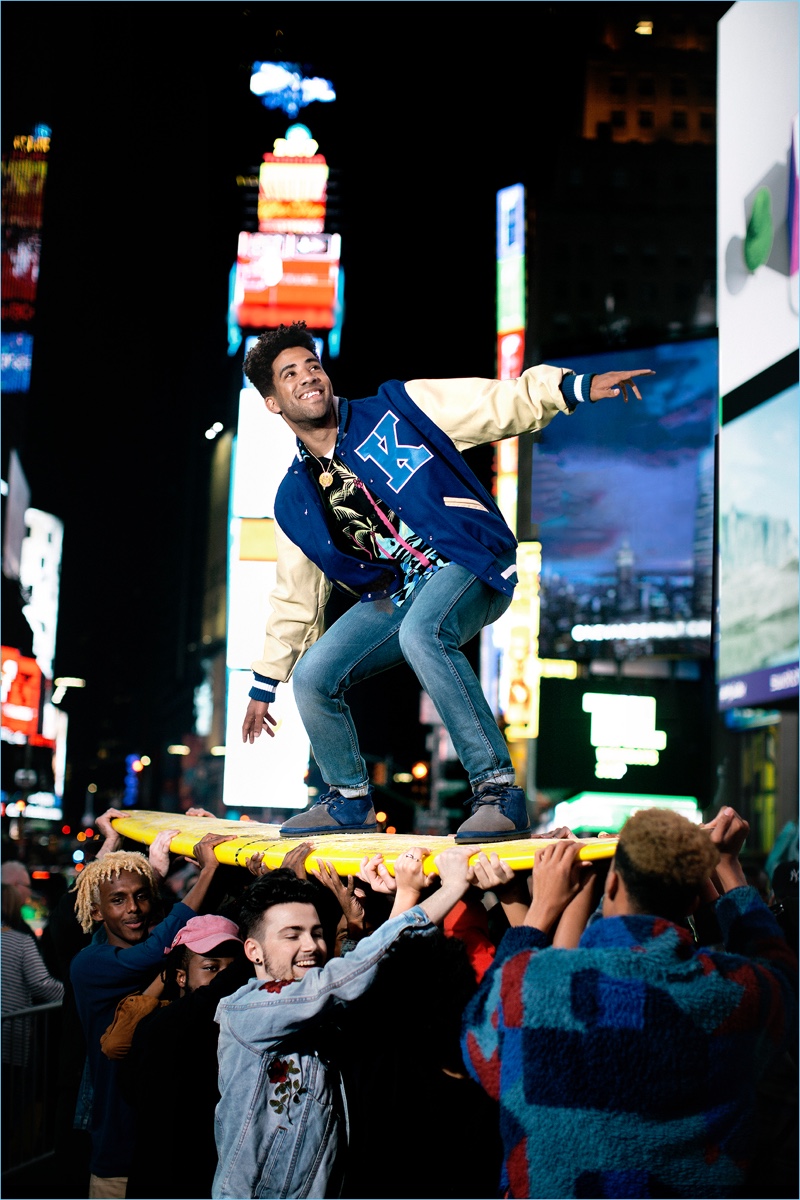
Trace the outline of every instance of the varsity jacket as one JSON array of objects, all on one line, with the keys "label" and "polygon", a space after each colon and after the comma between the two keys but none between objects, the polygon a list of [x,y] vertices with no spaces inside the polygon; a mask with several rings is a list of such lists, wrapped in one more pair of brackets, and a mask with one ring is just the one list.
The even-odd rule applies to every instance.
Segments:
[{"label": "varsity jacket", "polygon": [[[469,379],[388,381],[373,398],[339,402],[339,430],[335,453],[375,495],[389,505],[406,524],[450,561],[455,561],[504,594],[511,595],[516,581],[515,555],[516,540],[495,503],[460,454],[461,450],[544,428],[559,411],[568,414],[588,395],[591,377],[577,377],[567,369],[542,365],[526,370],[518,380]],[[263,657],[251,664],[256,675],[279,682],[288,680],[299,657],[322,635],[325,605],[333,584],[368,601],[390,593],[400,584],[383,563],[375,566],[337,551],[330,536],[319,494],[298,452],[278,490],[275,505],[277,576],[271,595]]]}]

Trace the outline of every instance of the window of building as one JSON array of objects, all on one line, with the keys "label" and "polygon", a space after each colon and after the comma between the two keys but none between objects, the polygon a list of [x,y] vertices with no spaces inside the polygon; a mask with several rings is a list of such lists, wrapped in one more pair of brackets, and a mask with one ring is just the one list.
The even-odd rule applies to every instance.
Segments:
[{"label": "window of building", "polygon": [[688,92],[687,78],[683,76],[672,76],[670,80],[670,94],[675,97],[687,96]]},{"label": "window of building", "polygon": [[699,115],[699,127],[702,132],[714,132],[716,127],[715,116],[714,112],[701,111]]},{"label": "window of building", "polygon": [[648,75],[638,77],[638,92],[639,96],[644,96],[649,97],[655,95],[655,77]]},{"label": "window of building", "polygon": [[619,189],[627,187],[629,182],[629,174],[627,170],[622,168],[617,168],[612,172],[611,181],[613,187]]},{"label": "window of building", "polygon": [[620,74],[612,74],[609,78],[609,91],[611,95],[620,96],[625,96],[627,93],[627,76]]},{"label": "window of building", "polygon": [[686,110],[678,109],[680,110],[673,110],[671,116],[671,127],[675,130],[684,130],[688,128],[688,115]]},{"label": "window of building", "polygon": [[698,88],[699,94],[703,99],[716,98],[716,82],[714,76],[704,76],[699,79]]},{"label": "window of building", "polygon": [[655,117],[654,111],[650,109],[640,109],[638,112],[638,127],[641,129],[650,129],[654,128],[655,121],[654,117]]},{"label": "window of building", "polygon": [[625,128],[627,124],[627,116],[625,110],[612,110],[610,115],[612,128]]}]

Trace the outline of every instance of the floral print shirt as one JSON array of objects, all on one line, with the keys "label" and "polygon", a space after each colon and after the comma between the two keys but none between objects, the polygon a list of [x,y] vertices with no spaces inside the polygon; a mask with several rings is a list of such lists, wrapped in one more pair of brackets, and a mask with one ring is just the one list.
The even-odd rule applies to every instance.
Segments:
[{"label": "floral print shirt", "polygon": [[[358,477],[334,455],[329,461],[317,459],[301,442],[300,452],[318,486],[334,542],[339,550],[371,562],[385,561],[401,568],[404,582],[389,598],[399,607],[408,599],[415,586],[435,572],[448,561],[410,529],[385,503],[373,495]],[[319,480],[325,472],[333,476],[333,482],[326,487]]]}]

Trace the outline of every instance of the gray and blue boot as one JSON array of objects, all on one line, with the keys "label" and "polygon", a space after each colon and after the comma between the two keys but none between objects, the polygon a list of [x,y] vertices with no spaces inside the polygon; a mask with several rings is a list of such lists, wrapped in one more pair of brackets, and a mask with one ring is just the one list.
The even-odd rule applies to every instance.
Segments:
[{"label": "gray and blue boot", "polygon": [[532,836],[525,794],[522,788],[510,784],[488,783],[471,797],[472,815],[460,826],[455,835],[455,842],[460,844],[523,839]]},{"label": "gray and blue boot", "polygon": [[374,809],[371,788],[365,795],[352,798],[345,797],[334,787],[322,797],[312,807],[296,815],[284,822],[279,831],[282,837],[348,833],[370,833],[377,831],[377,821]]}]

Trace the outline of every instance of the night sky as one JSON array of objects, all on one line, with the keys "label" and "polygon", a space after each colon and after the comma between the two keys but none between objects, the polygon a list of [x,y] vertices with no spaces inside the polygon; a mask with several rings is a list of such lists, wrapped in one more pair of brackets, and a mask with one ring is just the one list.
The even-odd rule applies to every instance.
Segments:
[{"label": "night sky", "polygon": [[267,110],[249,91],[250,66],[256,59],[298,62],[334,82],[336,103],[311,105],[300,112],[338,177],[346,291],[341,357],[328,367],[340,395],[369,394],[386,377],[494,375],[495,191],[518,181],[532,187],[552,165],[559,140],[579,133],[584,47],[607,5],[565,3],[45,3],[5,0],[2,7],[2,144],[41,121],[52,127],[31,390],[21,422],[4,409],[5,438],[18,445],[34,504],[58,516],[65,524],[56,673],[86,677],[86,694],[70,697],[73,753],[107,735],[128,739],[142,753],[168,711],[171,681],[185,671],[186,615],[197,601],[190,569],[202,548],[209,443],[202,436],[212,421],[234,422],[241,360],[227,357],[227,284],[243,216],[235,175],[250,172],[291,121],[283,112]]}]

